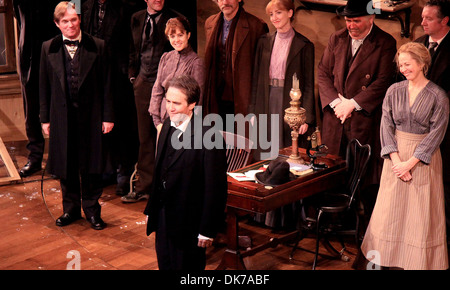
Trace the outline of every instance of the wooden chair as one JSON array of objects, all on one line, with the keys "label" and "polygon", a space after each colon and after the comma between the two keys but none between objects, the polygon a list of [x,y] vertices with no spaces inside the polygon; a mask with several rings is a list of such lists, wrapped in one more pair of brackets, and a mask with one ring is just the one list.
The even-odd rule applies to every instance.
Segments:
[{"label": "wooden chair", "polygon": [[[332,192],[327,192],[312,201],[312,205],[316,210],[317,214],[315,218],[306,219],[311,222],[309,229],[315,229],[316,233],[316,240],[315,255],[312,269],[314,270],[316,266],[319,253],[319,243],[322,238],[327,249],[337,255],[332,257],[324,255],[320,255],[329,258],[340,258],[345,261],[348,261],[348,257],[343,254],[346,248],[341,235],[353,235],[357,246],[360,244],[359,231],[360,226],[359,217],[359,194],[361,182],[364,177],[371,154],[371,148],[369,144],[361,145],[357,139],[352,139],[347,146],[346,160],[347,166],[347,177],[345,187]],[[342,249],[338,251],[332,247],[328,240],[329,235],[336,235],[341,243]],[[293,254],[297,247],[299,241],[297,241],[291,253],[290,258],[292,258]],[[354,220],[354,224],[348,225],[349,219],[353,216]]]},{"label": "wooden chair", "polygon": [[253,141],[252,141],[245,137],[232,133],[224,131],[220,131],[225,141],[226,146],[227,168],[227,172],[231,172],[246,166],[249,162],[252,150],[253,145]]}]

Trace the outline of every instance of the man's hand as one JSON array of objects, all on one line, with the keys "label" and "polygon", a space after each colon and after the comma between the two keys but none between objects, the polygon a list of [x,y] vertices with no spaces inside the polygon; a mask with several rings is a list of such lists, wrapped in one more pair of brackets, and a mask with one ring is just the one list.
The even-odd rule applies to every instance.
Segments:
[{"label": "man's hand", "polygon": [[107,133],[111,132],[112,128],[113,130],[114,124],[115,123],[109,122],[103,122],[102,125],[102,130],[103,134],[107,134]]},{"label": "man's hand", "polygon": [[42,123],[42,126],[41,124],[44,133],[47,135],[50,135],[50,123]]},{"label": "man's hand", "polygon": [[205,248],[206,248],[212,245],[213,239],[198,238],[198,247]]},{"label": "man's hand", "polygon": [[341,120],[341,124],[342,124],[346,121],[345,120],[351,117],[351,114],[355,109],[354,103],[350,100],[344,97],[340,94],[338,94],[339,98],[340,98],[341,102],[335,106],[334,111],[337,118]]},{"label": "man's hand", "polygon": [[305,123],[301,126],[300,127],[298,133],[301,135],[305,134],[307,132],[308,128],[308,124],[306,123]]}]

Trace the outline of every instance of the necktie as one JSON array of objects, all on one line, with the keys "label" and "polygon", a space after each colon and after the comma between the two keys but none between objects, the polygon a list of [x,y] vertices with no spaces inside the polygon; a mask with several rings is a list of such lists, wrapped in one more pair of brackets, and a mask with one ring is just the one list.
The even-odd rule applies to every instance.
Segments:
[{"label": "necktie", "polygon": [[63,41],[64,44],[70,46],[77,46],[79,45],[79,41],[78,40],[72,41],[66,39],[66,40]]},{"label": "necktie", "polygon": [[352,56],[356,56],[355,55],[359,49],[363,42],[362,40],[356,40],[352,41]]},{"label": "necktie", "polygon": [[431,42],[429,43],[429,47],[428,49],[430,53],[430,54],[432,58],[435,52],[435,48],[437,47],[438,43],[436,42]]},{"label": "necktie", "polygon": [[71,41],[66,39],[66,40],[63,41],[64,45],[66,45],[67,50],[72,59],[73,58],[76,52],[79,45],[79,41],[78,40],[74,41]]},{"label": "necktie", "polygon": [[[154,44],[158,41],[157,34],[156,19],[161,13],[162,12],[157,12],[157,13],[149,15],[149,18],[146,25],[145,34],[147,39],[149,39],[150,35],[150,31],[152,30],[151,39],[153,44],[154,42]],[[153,31],[152,29],[153,26]]]},{"label": "necktie", "polygon": [[98,1],[98,6],[99,4],[98,9],[99,9],[98,14],[98,26],[101,27],[105,14],[105,3],[100,3],[102,2]]}]

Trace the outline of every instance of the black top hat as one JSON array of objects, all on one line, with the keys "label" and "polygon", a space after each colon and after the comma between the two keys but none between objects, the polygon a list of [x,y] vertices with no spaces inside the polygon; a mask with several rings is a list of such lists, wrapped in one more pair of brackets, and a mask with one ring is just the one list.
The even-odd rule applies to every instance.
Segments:
[{"label": "black top hat", "polygon": [[364,16],[372,14],[370,9],[374,7],[373,6],[372,0],[348,0],[346,5],[345,6],[341,6],[336,9],[337,13],[342,16],[353,17],[357,17]]},{"label": "black top hat", "polygon": [[260,183],[271,186],[277,186],[295,179],[296,178],[294,174],[290,172],[290,167],[288,162],[282,160],[277,159],[270,161],[268,168],[263,172],[256,173],[255,176],[256,180]]}]

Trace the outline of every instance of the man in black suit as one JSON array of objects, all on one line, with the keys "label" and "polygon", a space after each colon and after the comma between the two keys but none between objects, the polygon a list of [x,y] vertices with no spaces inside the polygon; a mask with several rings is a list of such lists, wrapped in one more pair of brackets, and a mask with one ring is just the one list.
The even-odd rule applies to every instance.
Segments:
[{"label": "man in black suit", "polygon": [[59,0],[28,1],[26,0],[13,0],[13,6],[18,25],[19,37],[18,35],[19,69],[19,74],[21,82],[24,110],[26,134],[28,139],[27,148],[29,152],[27,163],[19,171],[20,177],[27,177],[41,170],[45,144],[45,141],[40,124],[39,117],[39,62],[42,43],[58,34],[58,30],[52,21],[52,13]]},{"label": "man in black suit", "polygon": [[134,190],[127,195],[122,197],[122,202],[135,202],[144,199],[148,199],[148,197],[153,179],[153,171],[155,158],[156,138],[156,130],[152,118],[148,112],[153,84],[155,83],[160,59],[163,53],[173,49],[164,33],[166,22],[172,18],[180,15],[172,10],[165,7],[165,0],[144,0],[147,4],[147,9],[139,11],[132,15],[131,22],[131,32],[132,36],[129,60],[129,67],[128,74],[130,82],[133,84],[137,114],[139,141],[139,149],[137,167],[137,174],[139,177],[135,185]]},{"label": "man in black suit", "polygon": [[[414,41],[424,44],[429,50],[432,57],[432,62],[427,74],[427,78],[441,87],[447,92],[447,96],[450,97],[450,17],[450,0],[430,0],[425,5],[422,12],[422,23],[425,35]],[[443,140],[440,147],[443,161],[443,169],[444,191],[446,214],[447,241],[450,235],[450,125]]]},{"label": "man in black suit", "polygon": [[[212,240],[223,225],[227,193],[226,159],[223,139],[219,131],[212,131],[213,128],[202,125],[202,119],[192,111],[199,99],[200,91],[198,83],[191,76],[183,75],[174,78],[169,82],[166,97],[166,106],[169,117],[164,123],[159,136],[155,168],[155,177],[149,200],[144,213],[148,216],[147,225],[147,236],[156,231],[155,245],[159,270],[203,270],[206,265],[205,249],[212,244]],[[209,135],[215,138],[204,138]]]},{"label": "man in black suit", "polygon": [[129,193],[130,179],[135,167],[137,160],[139,144],[136,111],[132,86],[128,79],[129,40],[131,36],[130,25],[131,14],[134,10],[132,6],[120,0],[88,0],[83,3],[82,10],[82,30],[93,36],[97,37],[104,40],[111,62],[111,82],[113,86],[112,92],[115,108],[115,124],[114,129],[111,133],[107,135],[106,166],[104,174],[104,182],[117,182],[116,193],[120,195],[124,195]]},{"label": "man in black suit", "polygon": [[56,226],[65,226],[80,218],[82,208],[93,229],[99,230],[104,228],[105,224],[100,216],[101,208],[98,200],[102,193],[102,181],[101,174],[103,170],[102,150],[103,144],[103,134],[109,133],[114,125],[113,103],[110,94],[110,85],[107,55],[104,41],[81,31],[80,26],[81,20],[72,2],[63,1],[56,6],[54,14],[54,20],[62,34],[55,37],[43,43],[42,47],[40,71],[40,116],[43,132],[49,135],[49,156],[47,166],[49,173],[59,176],[63,199],[63,215],[56,220]]}]

